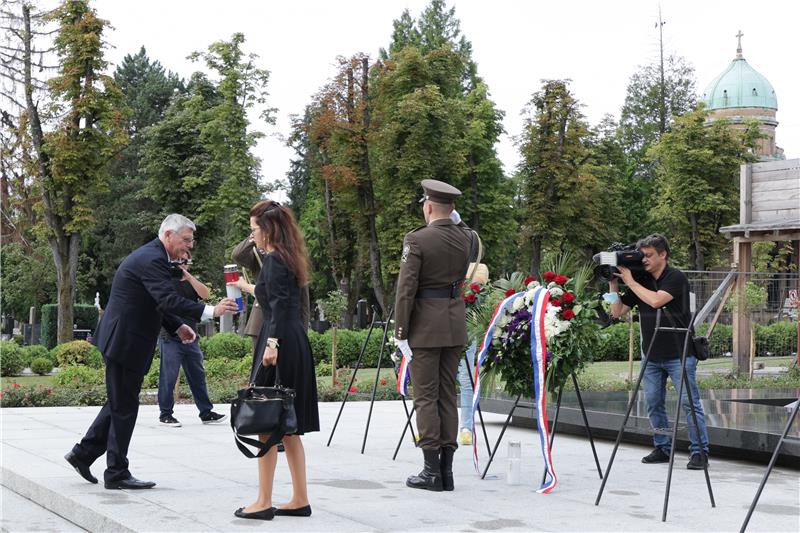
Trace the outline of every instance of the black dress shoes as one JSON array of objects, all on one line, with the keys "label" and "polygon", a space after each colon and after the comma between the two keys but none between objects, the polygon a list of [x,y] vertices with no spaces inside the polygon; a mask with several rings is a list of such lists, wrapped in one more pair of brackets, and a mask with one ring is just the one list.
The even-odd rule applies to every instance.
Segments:
[{"label": "black dress shoes", "polygon": [[104,485],[106,489],[119,489],[130,490],[149,489],[155,486],[157,483],[150,481],[142,481],[132,476],[125,479],[113,481],[105,481]]},{"label": "black dress shoes", "polygon": [[[260,511],[252,512],[245,512],[243,507],[238,509],[234,513],[236,517],[248,519],[272,520],[276,514],[276,507],[271,507]],[[309,508],[309,514],[310,512],[310,506]]]},{"label": "black dress shoes", "polygon": [[275,512],[275,516],[285,516],[306,517],[311,516],[312,512],[310,504],[300,508],[290,509],[284,509],[278,508]]},{"label": "black dress shoes", "polygon": [[67,462],[86,480],[94,484],[98,483],[98,479],[92,475],[89,465],[80,460],[73,451],[69,451],[64,457]]}]

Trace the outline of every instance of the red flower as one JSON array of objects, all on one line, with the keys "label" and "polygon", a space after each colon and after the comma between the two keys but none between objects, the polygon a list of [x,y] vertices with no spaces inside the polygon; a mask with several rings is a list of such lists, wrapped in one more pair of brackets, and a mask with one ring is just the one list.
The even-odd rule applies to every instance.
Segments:
[{"label": "red flower", "polygon": [[387,384],[387,380],[385,378],[381,378],[380,383],[381,385],[385,385]]},{"label": "red flower", "polygon": [[14,382],[12,386],[12,388],[16,389],[21,387],[20,386],[18,383]]},{"label": "red flower", "polygon": [[534,281],[536,281],[536,278],[532,276],[527,276],[529,277],[526,277],[523,283],[527,288],[527,285]]},{"label": "red flower", "polygon": [[466,295],[465,295],[463,299],[468,303],[474,303],[477,299],[477,297],[475,293],[470,293]]},{"label": "red flower", "polygon": [[23,400],[26,401],[30,400],[29,399],[29,397],[28,396],[24,396]]},{"label": "red flower", "polygon": [[517,291],[513,288],[510,288],[505,291],[505,297],[509,297],[515,294],[516,294]]},{"label": "red flower", "polygon": [[556,274],[551,271],[547,271],[549,272],[545,272],[542,276],[545,281],[549,283],[550,282],[554,281],[556,278]]},{"label": "red flower", "polygon": [[562,317],[566,320],[570,320],[574,318],[575,318],[575,314],[572,310],[568,309],[562,311]]},{"label": "red flower", "polygon": [[561,307],[562,305],[562,301],[556,298],[553,298],[549,300],[550,301],[548,302],[557,307]]},{"label": "red flower", "polygon": [[567,282],[569,278],[565,276],[561,275],[559,275],[555,277],[553,281],[555,281],[558,285],[562,285],[562,286]]},{"label": "red flower", "polygon": [[348,390],[351,394],[352,393],[358,392],[358,390],[356,386],[350,386]]},{"label": "red flower", "polygon": [[482,288],[480,284],[476,283],[472,283],[470,286],[470,288],[473,292],[477,292],[475,293],[481,292]]},{"label": "red flower", "polygon": [[47,394],[50,395],[54,394],[53,393],[53,389],[52,388],[48,388],[47,390]]},{"label": "red flower", "polygon": [[2,391],[0,391],[0,397],[1,399],[4,395],[4,392]]}]

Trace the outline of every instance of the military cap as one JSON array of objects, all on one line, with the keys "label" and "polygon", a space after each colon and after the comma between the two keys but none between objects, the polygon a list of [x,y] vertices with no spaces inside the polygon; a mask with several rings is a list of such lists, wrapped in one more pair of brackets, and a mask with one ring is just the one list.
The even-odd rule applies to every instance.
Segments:
[{"label": "military cap", "polygon": [[424,195],[419,202],[421,203],[427,200],[438,203],[448,204],[454,202],[462,193],[460,190],[442,181],[430,179],[426,179],[421,182],[424,191]]}]

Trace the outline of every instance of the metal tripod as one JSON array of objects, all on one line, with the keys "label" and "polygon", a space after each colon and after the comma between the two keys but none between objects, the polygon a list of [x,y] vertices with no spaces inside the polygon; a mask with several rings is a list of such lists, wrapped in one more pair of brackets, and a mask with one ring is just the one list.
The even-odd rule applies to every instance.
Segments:
[{"label": "metal tripod", "polygon": [[[633,393],[629,401],[624,419],[618,433],[616,441],[594,505],[599,505],[613,462],[631,413],[633,406],[636,401],[640,387],[654,342],[659,332],[684,333],[684,341],[681,356],[681,369],[680,378],[677,388],[677,404],[675,420],[672,428],[654,428],[653,433],[671,434],[672,439],[662,515],[662,522],[666,520],[674,461],[678,424],[680,417],[684,384],[686,388],[686,393],[695,429],[699,439],[699,427],[691,390],[686,372],[686,360],[691,336],[692,328],[664,327],[660,326],[662,311],[659,307],[657,312],[655,326]],[[701,445],[700,453],[703,461],[705,478],[712,507],[716,507],[708,470],[707,456]],[[692,312],[689,324],[693,324],[694,312]]]}]

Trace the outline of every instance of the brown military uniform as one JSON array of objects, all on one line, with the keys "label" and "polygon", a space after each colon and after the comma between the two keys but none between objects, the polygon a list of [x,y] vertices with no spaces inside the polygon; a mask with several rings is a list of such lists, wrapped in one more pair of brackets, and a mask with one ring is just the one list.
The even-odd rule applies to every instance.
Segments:
[{"label": "brown military uniform", "polygon": [[408,339],[413,355],[410,366],[418,430],[421,436],[419,446],[424,449],[447,447],[457,448],[458,419],[456,389],[457,366],[467,340],[465,308],[460,289],[469,259],[473,233],[466,227],[455,224],[451,219],[438,219],[407,234],[404,240],[395,303],[395,337],[400,340]]},{"label": "brown military uniform", "polygon": [[[262,264],[262,257],[252,240],[248,237],[238,244],[234,249],[232,253],[232,258],[234,262],[248,270],[252,280],[258,279]],[[254,298],[244,333],[249,336],[257,338],[260,332],[263,321],[263,314],[257,300]],[[310,317],[310,300],[308,287],[304,287],[301,291],[301,320],[308,330]]]}]

